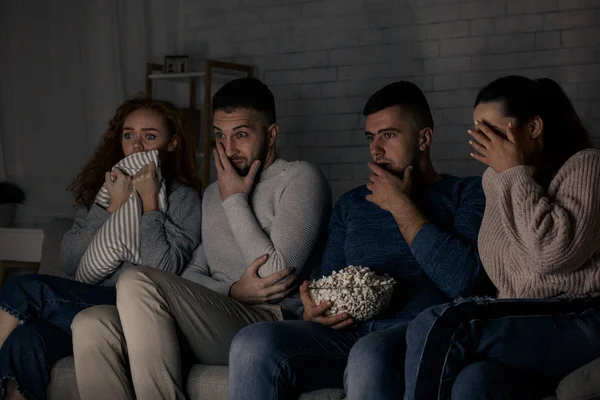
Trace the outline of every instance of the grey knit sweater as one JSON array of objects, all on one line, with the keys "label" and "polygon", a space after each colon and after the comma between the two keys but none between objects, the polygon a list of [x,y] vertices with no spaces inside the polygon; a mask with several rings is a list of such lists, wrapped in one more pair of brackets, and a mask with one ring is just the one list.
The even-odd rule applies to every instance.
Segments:
[{"label": "grey knit sweater", "polygon": [[[200,197],[197,190],[174,180],[167,187],[167,201],[168,207],[166,215],[158,211],[151,211],[144,214],[141,220],[141,255],[142,265],[154,267],[167,271],[180,274],[191,257],[194,250],[199,244],[202,218]],[[68,276],[74,276],[80,260],[94,236],[112,213],[94,203],[89,211],[84,208],[78,210],[73,226],[64,236],[61,247],[61,267]],[[104,286],[114,286],[123,270],[133,265],[125,261],[114,273],[100,284]]]},{"label": "grey knit sweater", "polygon": [[489,276],[498,289],[498,298],[525,298],[582,297],[600,293],[600,150],[588,149],[574,155],[561,167],[545,192],[532,178],[533,168],[520,165],[498,174],[489,168],[483,176],[483,185],[486,196],[486,207],[479,237],[480,257]]},{"label": "grey knit sweater", "polygon": [[[323,174],[317,166],[301,161],[289,162],[279,159],[261,173],[250,197],[244,194],[234,194],[222,202],[216,181],[204,193],[202,208],[203,214],[202,234],[203,240],[182,276],[227,296],[231,285],[239,279],[249,265],[258,257],[264,254],[270,255],[267,261],[258,272],[263,278],[287,267],[293,267],[297,275],[306,276],[307,272],[316,265],[320,251],[318,244],[326,228],[331,208],[331,195],[330,188]],[[285,299],[280,303],[283,308],[295,312],[298,305],[295,299]]]}]

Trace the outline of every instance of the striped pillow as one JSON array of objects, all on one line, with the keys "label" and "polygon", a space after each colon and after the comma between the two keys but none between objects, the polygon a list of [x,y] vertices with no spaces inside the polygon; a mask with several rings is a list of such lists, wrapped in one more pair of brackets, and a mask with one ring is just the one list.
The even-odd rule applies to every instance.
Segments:
[{"label": "striped pillow", "polygon": [[[76,280],[94,284],[99,283],[110,275],[126,260],[137,265],[141,263],[140,248],[141,237],[140,228],[142,213],[141,200],[134,187],[126,203],[113,213],[96,234],[80,261],[76,274]],[[153,161],[156,163],[158,178],[161,183],[158,196],[160,212],[166,213],[167,208],[166,193],[166,186],[160,175],[159,154],[157,150],[135,153],[125,158],[115,165],[113,169],[118,168],[125,174],[133,177],[141,168]],[[104,183],[96,197],[95,202],[106,209],[110,203],[110,195]]]}]

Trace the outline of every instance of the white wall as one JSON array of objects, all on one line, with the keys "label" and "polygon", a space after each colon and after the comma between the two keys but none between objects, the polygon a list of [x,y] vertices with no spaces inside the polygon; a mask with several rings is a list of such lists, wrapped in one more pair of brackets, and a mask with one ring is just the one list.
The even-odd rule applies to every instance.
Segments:
[{"label": "white wall", "polygon": [[0,88],[0,132],[6,178],[22,185],[27,192],[28,201],[18,212],[18,223],[28,225],[43,223],[52,216],[73,215],[72,197],[65,189],[90,156],[107,127],[109,119],[121,101],[145,89],[145,62],[160,61],[166,52],[176,52],[179,41],[179,9],[171,1],[117,0],[95,1],[61,0],[51,1],[33,0],[25,2],[0,2],[0,74],[2,81]]},{"label": "white wall", "polygon": [[471,109],[477,90],[494,78],[507,74],[518,73],[533,77],[547,76],[558,80],[567,91],[587,125],[600,137],[600,0],[320,0],[224,0],[214,1],[188,0],[183,3],[182,50],[193,54],[197,48],[213,57],[248,62],[257,65],[261,77],[275,92],[283,135],[284,156],[317,162],[328,176],[336,196],[365,181],[368,174],[364,163],[368,158],[360,112],[369,95],[385,84],[398,79],[408,79],[417,83],[426,91],[436,122],[433,156],[439,170],[460,175],[479,174],[483,168],[469,158],[466,129],[471,120]]},{"label": "white wall", "polygon": [[[23,185],[30,199],[18,216],[22,224],[45,222],[52,215],[72,215],[72,198],[65,188],[95,148],[115,108],[123,99],[144,89],[145,61],[161,62],[164,53],[190,54],[198,60],[207,56],[257,65],[260,76],[275,92],[282,131],[282,155],[290,159],[303,159],[319,163],[331,182],[335,197],[366,180],[368,156],[360,113],[368,96],[383,85],[397,79],[412,79],[427,92],[437,125],[434,147],[434,160],[439,170],[460,175],[479,174],[483,167],[469,159],[466,130],[471,118],[471,106],[478,88],[495,77],[516,72],[534,77],[547,76],[557,79],[568,92],[586,123],[600,138],[600,0],[179,0],[114,0],[98,1],[58,0],[51,2],[33,0],[25,2],[0,1],[0,77],[0,136],[6,177]],[[158,95],[174,100],[188,92],[185,86],[171,93],[169,85],[159,85]]]}]

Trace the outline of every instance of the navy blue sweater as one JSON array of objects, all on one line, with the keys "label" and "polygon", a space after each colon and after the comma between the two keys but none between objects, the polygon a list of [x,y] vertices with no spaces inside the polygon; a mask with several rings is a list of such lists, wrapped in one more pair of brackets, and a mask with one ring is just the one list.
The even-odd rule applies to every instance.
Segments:
[{"label": "navy blue sweater", "polygon": [[485,206],[485,198],[479,177],[461,178],[443,174],[440,181],[421,188],[413,200],[430,221],[419,232],[410,246],[404,240],[392,215],[364,198],[371,192],[364,185],[346,193],[339,199],[335,207],[329,224],[327,241],[317,276],[326,276],[349,265],[368,267],[380,274],[387,273],[397,281],[391,307],[380,318],[396,315],[415,315],[430,306],[443,303],[462,296],[489,294],[491,287],[480,261],[477,249],[477,238]]}]

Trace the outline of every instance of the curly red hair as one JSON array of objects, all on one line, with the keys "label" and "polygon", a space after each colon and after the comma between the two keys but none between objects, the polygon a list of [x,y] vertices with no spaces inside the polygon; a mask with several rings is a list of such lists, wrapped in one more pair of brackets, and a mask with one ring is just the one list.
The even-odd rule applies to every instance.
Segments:
[{"label": "curly red hair", "polygon": [[164,120],[171,139],[177,138],[177,145],[172,152],[161,152],[161,171],[164,179],[168,182],[175,178],[183,183],[196,188],[200,188],[200,182],[197,176],[197,166],[193,148],[189,145],[185,134],[182,115],[178,109],[170,102],[144,97],[137,97],[125,101],[118,108],[110,121],[108,130],[104,135],[101,142],[92,157],[79,173],[69,187],[73,194],[76,204],[90,208],[105,179],[105,172],[109,171],[117,162],[124,158],[121,142],[124,122],[131,113],[140,109],[150,110],[161,116]]}]

